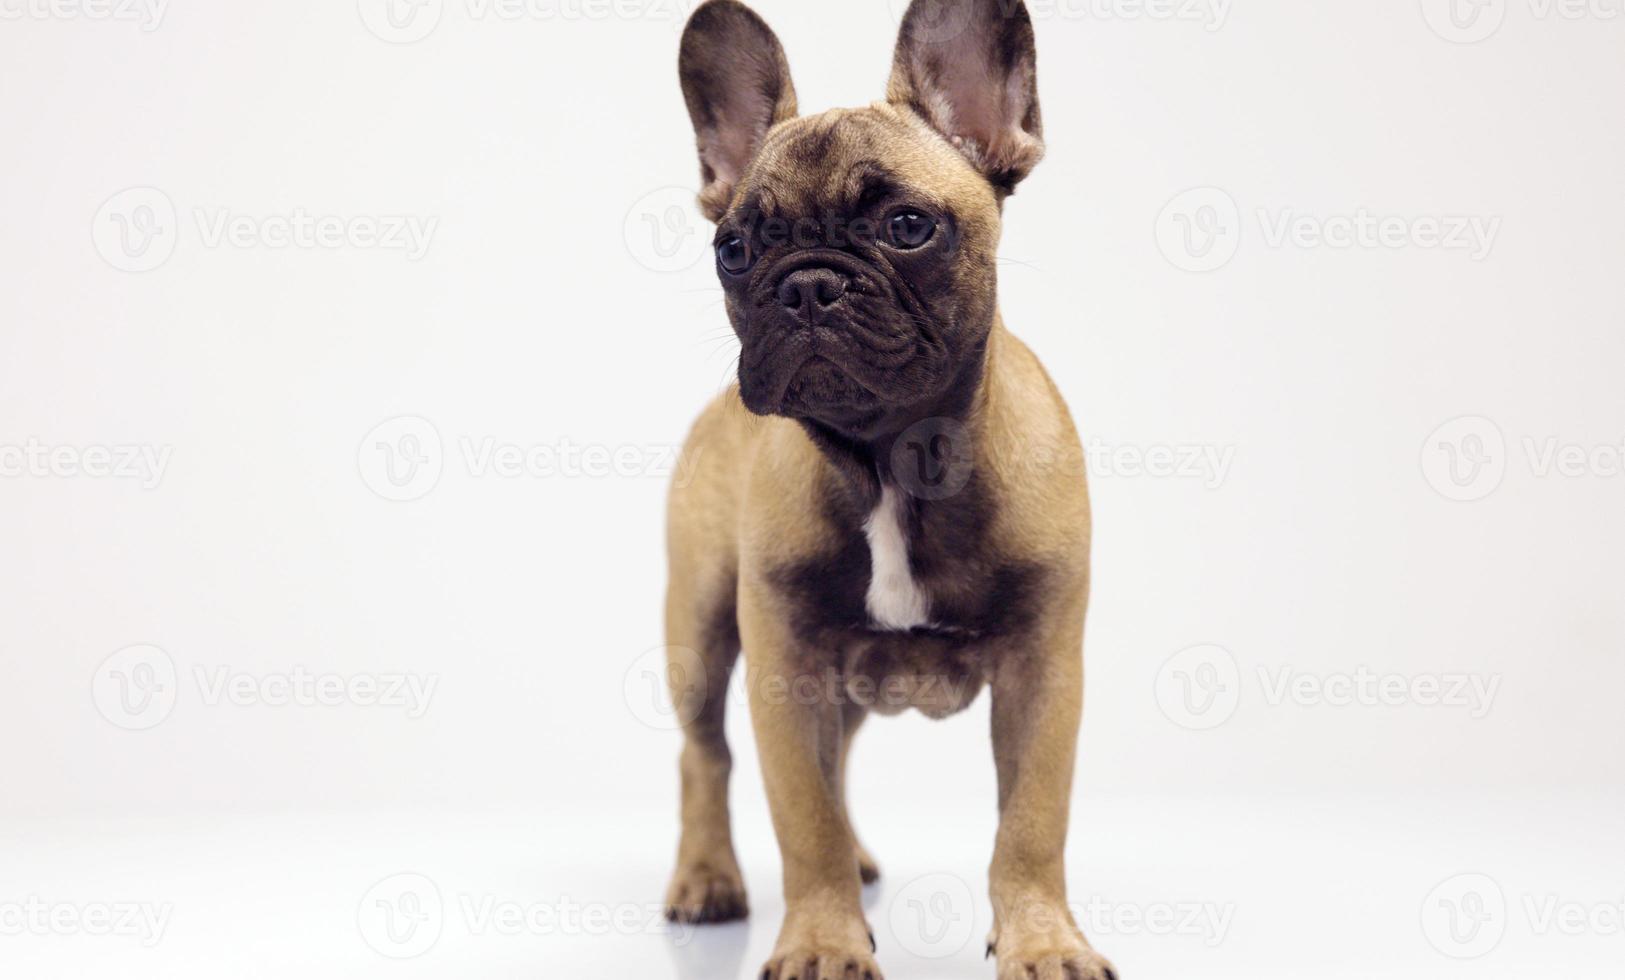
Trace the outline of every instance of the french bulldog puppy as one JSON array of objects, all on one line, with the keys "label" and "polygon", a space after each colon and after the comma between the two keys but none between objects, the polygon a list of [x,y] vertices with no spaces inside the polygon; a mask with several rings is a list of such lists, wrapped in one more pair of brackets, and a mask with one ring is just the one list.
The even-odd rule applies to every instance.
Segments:
[{"label": "french bulldog puppy", "polygon": [[673,698],[684,725],[679,863],[666,898],[670,919],[712,923],[746,916],[747,900],[731,837],[724,714],[729,678],[742,648],[751,716],[782,859],[787,915],[762,980],[878,980],[881,976],[859,894],[879,869],[855,837],[842,789],[851,741],[868,713],[916,708],[939,718],[964,708],[983,686],[990,688],[1000,823],[989,874],[995,922],[989,941],[1000,980],[1116,980],[1069,914],[1063,859],[1083,690],[1082,640],[1089,585],[1090,519],[1082,450],[1062,397],[1031,351],[1006,330],[996,304],[996,258],[1004,201],[1043,156],[1033,26],[1021,0],[917,0],[905,15],[884,102],[801,117],[782,45],[760,17],[735,0],[713,0],[696,9],[681,41],[680,80],[699,143],[702,211],[716,223],[716,266],[741,351],[737,383],[703,412],[686,445],[688,479],[670,495],[666,618]]}]

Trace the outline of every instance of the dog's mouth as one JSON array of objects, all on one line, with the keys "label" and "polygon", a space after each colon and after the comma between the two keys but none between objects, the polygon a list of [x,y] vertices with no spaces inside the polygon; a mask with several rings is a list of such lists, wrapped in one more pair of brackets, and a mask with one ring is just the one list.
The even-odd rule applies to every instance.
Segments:
[{"label": "dog's mouth", "polygon": [[815,416],[828,413],[862,411],[874,408],[881,404],[881,398],[858,382],[853,375],[825,356],[813,355],[791,374],[781,400],[780,410],[782,414]]},{"label": "dog's mouth", "polygon": [[806,338],[794,337],[787,339],[769,355],[760,357],[753,365],[747,355],[752,345],[746,345],[740,361],[739,376],[741,395],[748,408],[757,414],[821,419],[826,414],[876,408],[884,403],[882,396],[859,381],[853,372],[828,351],[820,351],[819,345]]},{"label": "dog's mouth", "polygon": [[742,352],[739,376],[742,398],[752,412],[838,424],[906,403],[910,392],[917,386],[902,376],[916,372],[878,366],[852,350],[852,342],[797,334],[783,340],[770,355],[760,357],[754,366]]},{"label": "dog's mouth", "polygon": [[[848,284],[836,296],[821,298],[810,286],[803,301],[787,305],[781,277],[770,278],[743,317],[739,374],[741,395],[750,411],[839,424],[853,418],[911,404],[930,393],[942,374],[947,351],[933,322],[921,311],[912,310],[908,296],[868,268],[856,276],[844,269]],[[808,267],[800,264],[789,272],[804,272]]]}]

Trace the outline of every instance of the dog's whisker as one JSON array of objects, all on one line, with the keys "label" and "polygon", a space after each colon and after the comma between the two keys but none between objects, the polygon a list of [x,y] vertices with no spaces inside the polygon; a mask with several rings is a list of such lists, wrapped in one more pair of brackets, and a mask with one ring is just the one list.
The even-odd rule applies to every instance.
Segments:
[{"label": "dog's whisker", "polygon": [[1001,264],[1021,266],[1039,272],[1045,271],[1041,267],[1033,263],[1022,260],[1001,256],[995,256],[995,261]]}]

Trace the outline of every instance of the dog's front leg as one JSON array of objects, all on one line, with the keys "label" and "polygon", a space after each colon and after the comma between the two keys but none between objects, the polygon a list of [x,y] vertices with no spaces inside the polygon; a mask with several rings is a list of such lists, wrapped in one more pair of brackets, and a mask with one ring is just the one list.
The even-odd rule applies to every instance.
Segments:
[{"label": "dog's front leg", "polygon": [[989,944],[998,957],[998,980],[1116,980],[1111,966],[1089,946],[1068,909],[1064,863],[1070,796],[1083,693],[1081,602],[1075,613],[1032,647],[1011,651],[997,662],[992,683],[992,728],[999,789],[1000,822],[990,874],[995,920]]},{"label": "dog's front leg", "polygon": [[739,617],[746,658],[751,714],[773,821],[782,856],[786,917],[773,953],[760,976],[767,980],[880,980],[881,974],[872,956],[873,944],[860,904],[861,885],[854,838],[842,806],[838,782],[844,693],[797,642],[776,609],[768,589],[742,587]]}]

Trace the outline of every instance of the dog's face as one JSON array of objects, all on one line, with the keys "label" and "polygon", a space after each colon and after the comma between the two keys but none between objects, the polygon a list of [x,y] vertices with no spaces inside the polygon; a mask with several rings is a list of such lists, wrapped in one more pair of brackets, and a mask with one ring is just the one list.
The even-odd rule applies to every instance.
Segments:
[{"label": "dog's face", "polygon": [[[680,73],[698,135],[704,180],[701,205],[716,223],[716,269],[741,346],[740,396],[751,411],[817,422],[849,437],[865,438],[941,405],[977,371],[996,312],[995,258],[1003,199],[1040,156],[1031,26],[1024,7],[999,0],[917,0],[905,20],[886,102],[799,119],[783,50],[765,24],[735,0],[714,0],[697,10],[684,36]],[[962,25],[950,38],[940,24]]]},{"label": "dog's face", "polygon": [[846,431],[862,430],[877,415],[932,399],[951,383],[991,327],[999,207],[991,188],[958,153],[916,119],[887,105],[863,110],[834,112],[782,124],[769,134],[740,183],[735,203],[718,223],[717,270],[732,321],[741,339],[740,383],[743,402],[755,412],[815,419]]}]

